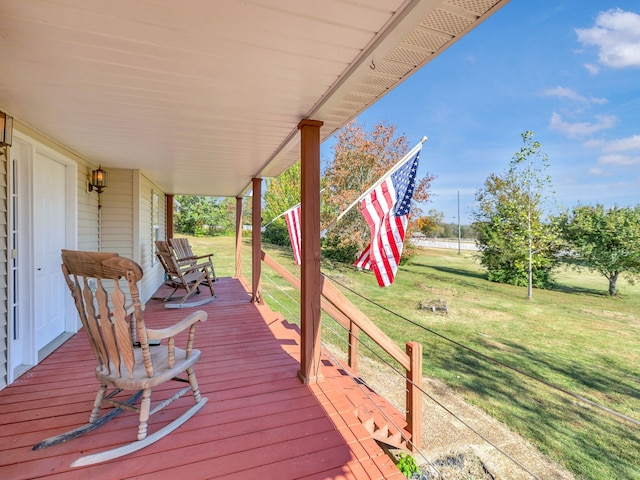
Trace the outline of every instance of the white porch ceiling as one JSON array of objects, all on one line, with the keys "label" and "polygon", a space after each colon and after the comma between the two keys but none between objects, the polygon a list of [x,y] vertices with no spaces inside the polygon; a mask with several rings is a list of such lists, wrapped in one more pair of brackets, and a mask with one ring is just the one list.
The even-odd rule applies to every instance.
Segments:
[{"label": "white porch ceiling", "polygon": [[238,196],[244,193],[253,177],[276,176],[299,159],[298,123],[305,118],[323,121],[322,140],[329,136],[509,1],[504,0],[0,0],[0,56],[4,66],[0,79],[0,109],[96,164],[109,168],[139,168],[168,194]]}]

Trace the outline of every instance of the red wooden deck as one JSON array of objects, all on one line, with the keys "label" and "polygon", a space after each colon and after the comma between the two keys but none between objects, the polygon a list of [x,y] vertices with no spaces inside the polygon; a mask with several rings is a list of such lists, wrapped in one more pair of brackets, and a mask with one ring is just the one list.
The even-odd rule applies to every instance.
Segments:
[{"label": "red wooden deck", "polygon": [[[223,278],[216,285],[217,300],[201,308],[209,312],[208,321],[197,328],[196,345],[203,353],[196,370],[201,392],[209,400],[202,410],[177,430],[145,449],[103,464],[71,469],[70,464],[79,457],[133,441],[137,431],[137,415],[126,412],[102,427],[80,438],[37,452],[30,448],[40,440],[86,423],[97,390],[93,357],[83,332],[77,334],[42,362],[0,393],[0,479],[127,479],[131,478],[226,479],[404,479],[402,475],[354,415],[354,407],[365,395],[341,367],[323,357],[323,384],[304,386],[297,377],[299,365],[299,332],[266,306],[255,306],[249,302],[249,296],[239,280]],[[165,309],[160,301],[150,300],[144,317],[151,328],[170,325],[192,309]],[[187,395],[150,419],[150,433],[179,415],[193,400]]]}]

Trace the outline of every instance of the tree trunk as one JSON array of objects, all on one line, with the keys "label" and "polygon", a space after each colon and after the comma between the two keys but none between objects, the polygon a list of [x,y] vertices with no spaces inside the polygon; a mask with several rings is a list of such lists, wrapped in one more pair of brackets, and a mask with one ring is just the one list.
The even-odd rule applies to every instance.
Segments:
[{"label": "tree trunk", "polygon": [[616,291],[616,284],[618,276],[618,272],[616,272],[609,276],[609,295],[611,296],[615,296],[617,292]]},{"label": "tree trunk", "polygon": [[528,292],[527,296],[528,300],[533,300],[533,288],[532,267],[532,263],[533,249],[532,242],[531,219],[531,208],[530,199],[529,197],[528,216]]},{"label": "tree trunk", "polygon": [[532,300],[533,298],[533,287],[532,264],[532,250],[531,237],[529,240],[529,247],[528,270],[528,292],[527,296],[528,300]]}]

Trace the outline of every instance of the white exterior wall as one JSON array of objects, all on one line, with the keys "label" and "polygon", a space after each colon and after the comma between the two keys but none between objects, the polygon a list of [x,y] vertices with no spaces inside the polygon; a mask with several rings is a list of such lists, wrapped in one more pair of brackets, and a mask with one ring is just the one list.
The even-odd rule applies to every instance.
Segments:
[{"label": "white exterior wall", "polygon": [[155,254],[152,235],[153,229],[152,201],[153,193],[157,194],[157,216],[158,226],[156,230],[157,240],[166,240],[166,206],[165,193],[147,177],[139,173],[138,196],[139,201],[138,208],[134,210],[139,214],[138,222],[139,242],[138,258],[135,260],[142,266],[144,273],[141,288],[142,301],[147,301],[164,280],[164,271]]},{"label": "white exterior wall", "polygon": [[102,194],[102,206],[100,214],[100,222],[102,232],[100,250],[107,252],[116,252],[120,255],[137,261],[134,254],[134,241],[138,240],[134,236],[134,196],[133,192],[134,178],[134,171],[129,169],[111,169],[104,167],[108,174],[108,186]]},{"label": "white exterior wall", "polygon": [[146,303],[164,279],[164,270],[152,257],[152,192],[158,193],[160,226],[158,236],[162,239],[166,238],[165,211],[165,196],[158,186],[154,184],[138,170],[120,169],[109,169],[105,168],[108,172],[109,185],[102,195],[101,223],[102,229],[101,250],[116,252],[139,263],[145,273],[140,286],[141,300]]},{"label": "white exterior wall", "polygon": [[[13,149],[16,153],[9,152],[9,158],[15,158],[18,163],[37,154],[57,159],[75,167],[76,190],[68,201],[76,206],[68,212],[67,223],[73,231],[68,231],[66,243],[68,247],[95,251],[98,239],[96,228],[97,222],[96,210],[97,199],[86,192],[86,182],[93,166],[87,161],[43,135],[18,121],[14,121]],[[10,226],[12,217],[22,224],[20,246],[16,245],[12,248],[18,248],[18,265],[26,259],[24,245],[32,244],[28,239],[33,233],[24,223],[27,218],[23,212],[29,211],[29,207],[21,202],[26,201],[24,194],[19,192],[18,197],[12,197],[13,187],[9,184],[10,176],[8,170],[10,163],[3,155],[0,159],[0,336],[0,389],[5,387],[9,381],[9,340],[11,316],[9,310],[9,300],[12,290],[19,288],[8,279],[9,266],[8,262],[11,257]],[[29,278],[32,273],[28,264],[24,264],[19,268],[20,286],[23,289],[32,282]],[[79,325],[78,319],[68,317],[67,322],[67,330],[74,331]],[[27,316],[32,314],[30,309],[22,307],[22,314]],[[27,171],[23,168],[19,167],[22,176]]]},{"label": "white exterior wall", "polygon": [[[98,192],[88,192],[87,185],[92,170],[98,167],[17,120],[14,125],[14,142],[19,141],[35,149],[43,149],[74,164],[77,169],[77,217],[71,223],[75,225],[75,232],[69,233],[76,238],[69,243],[79,250],[96,251],[114,251],[137,261],[143,267],[144,275],[140,288],[142,302],[147,301],[164,280],[164,272],[160,264],[152,262],[151,251],[152,228],[151,205],[152,192],[158,192],[159,220],[158,238],[166,239],[165,209],[166,205],[164,192],[137,170],[103,168],[109,173],[109,185],[102,194],[102,209],[98,209]],[[5,387],[9,380],[8,370],[9,326],[8,300],[10,291],[8,276],[10,207],[11,188],[8,184],[9,179],[7,158],[0,156],[0,389]],[[29,271],[21,271],[21,275],[29,275]]]}]

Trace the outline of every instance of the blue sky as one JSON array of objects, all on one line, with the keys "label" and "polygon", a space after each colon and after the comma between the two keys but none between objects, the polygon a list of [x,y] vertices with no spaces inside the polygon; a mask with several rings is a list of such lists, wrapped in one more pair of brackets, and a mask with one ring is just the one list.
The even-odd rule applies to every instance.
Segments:
[{"label": "blue sky", "polygon": [[[379,122],[396,125],[398,134],[405,134],[413,147],[424,135],[428,137],[421,156],[420,175],[428,172],[438,176],[432,185],[432,199],[425,210],[433,208],[445,213],[445,222],[456,222],[458,190],[462,223],[470,223],[476,193],[490,173],[505,171],[513,155],[522,145],[521,133],[532,130],[550,160],[550,169],[556,201],[560,207],[569,208],[578,204],[596,204],[627,206],[640,204],[640,5],[637,0],[615,2],[580,0],[513,0],[503,8],[359,116],[357,121],[369,129]],[[332,156],[330,141],[323,144],[322,158],[326,160]]]}]

